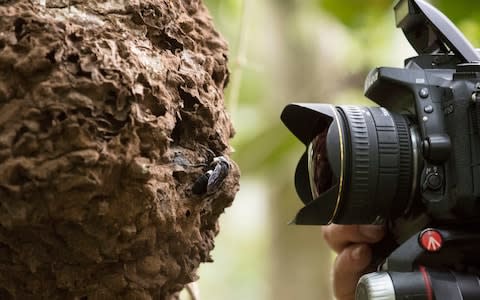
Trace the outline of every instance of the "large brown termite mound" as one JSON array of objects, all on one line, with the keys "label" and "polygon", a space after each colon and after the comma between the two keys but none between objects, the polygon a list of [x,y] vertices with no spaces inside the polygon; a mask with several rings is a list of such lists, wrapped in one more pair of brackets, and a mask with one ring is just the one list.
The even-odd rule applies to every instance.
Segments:
[{"label": "large brown termite mound", "polygon": [[239,171],[233,161],[228,175],[215,191],[199,195],[192,193],[193,182],[208,170],[214,157],[231,153],[227,142],[234,133],[223,104],[223,90],[228,80],[226,44],[214,29],[201,0],[91,1],[0,1],[0,299],[173,299],[185,284],[196,279],[196,270],[201,262],[209,261],[215,235],[218,231],[217,221],[224,208],[230,205],[238,186]]}]

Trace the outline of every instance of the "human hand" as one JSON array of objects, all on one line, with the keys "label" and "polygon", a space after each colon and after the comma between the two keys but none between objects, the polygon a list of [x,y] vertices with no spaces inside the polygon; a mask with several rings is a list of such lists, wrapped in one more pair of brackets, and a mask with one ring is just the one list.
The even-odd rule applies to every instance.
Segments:
[{"label": "human hand", "polygon": [[322,232],[325,239],[329,246],[338,254],[333,267],[333,284],[334,294],[337,300],[353,300],[355,297],[355,289],[359,278],[363,275],[371,260],[371,249],[369,244],[378,242],[384,237],[384,230],[383,226],[373,225],[342,225],[333,224],[322,227]]}]

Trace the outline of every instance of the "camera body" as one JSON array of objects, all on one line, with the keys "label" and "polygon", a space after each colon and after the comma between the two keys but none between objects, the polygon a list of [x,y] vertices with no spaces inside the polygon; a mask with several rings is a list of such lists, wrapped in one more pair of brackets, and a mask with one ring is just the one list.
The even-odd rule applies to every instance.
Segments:
[{"label": "camera body", "polygon": [[404,69],[386,68],[377,68],[370,73],[365,82],[365,95],[372,100],[389,110],[409,114],[417,128],[420,141],[418,175],[418,190],[414,193],[420,196],[427,215],[437,221],[459,223],[480,220],[480,174],[480,118],[480,106],[477,101],[480,94],[480,55],[449,19],[427,3],[420,1],[401,0],[395,7],[396,22],[419,55],[406,60]]},{"label": "camera body", "polygon": [[384,224],[389,231],[388,238],[373,246],[375,272],[362,277],[357,287],[357,300],[370,299],[449,300],[480,299],[480,260],[477,256],[480,249],[480,153],[480,54],[446,16],[423,0],[399,0],[395,7],[396,22],[419,55],[406,60],[404,68],[379,67],[371,71],[365,81],[365,96],[377,103],[380,107],[345,106],[311,103],[296,103],[287,105],[282,113],[281,119],[289,129],[306,147],[295,172],[295,184],[298,195],[305,205],[297,214],[294,223],[302,225],[349,224]]},{"label": "camera body", "polygon": [[480,63],[463,63],[455,55],[440,54],[436,55],[423,55],[408,59],[404,69],[382,67],[373,70],[366,78],[365,95],[369,98],[388,110],[406,115],[416,128],[418,135],[418,166],[414,175],[414,182],[418,182],[416,195],[411,201],[422,202],[426,214],[437,222],[465,222],[480,221],[480,102]]}]

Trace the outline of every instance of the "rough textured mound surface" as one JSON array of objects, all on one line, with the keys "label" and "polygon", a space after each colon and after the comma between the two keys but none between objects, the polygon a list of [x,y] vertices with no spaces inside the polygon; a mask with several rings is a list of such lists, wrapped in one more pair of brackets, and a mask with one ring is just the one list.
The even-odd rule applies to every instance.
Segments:
[{"label": "rough textured mound surface", "polygon": [[218,231],[217,218],[230,205],[238,186],[239,172],[233,161],[229,174],[218,191],[207,195],[194,195],[191,190],[193,182],[208,169],[192,165],[209,164],[214,156],[229,155],[228,139],[232,137],[233,130],[223,104],[223,91],[228,79],[226,44],[214,29],[201,0],[91,1],[0,1],[0,299],[174,299],[185,284],[196,279],[196,270],[201,262],[209,261],[215,235]]}]

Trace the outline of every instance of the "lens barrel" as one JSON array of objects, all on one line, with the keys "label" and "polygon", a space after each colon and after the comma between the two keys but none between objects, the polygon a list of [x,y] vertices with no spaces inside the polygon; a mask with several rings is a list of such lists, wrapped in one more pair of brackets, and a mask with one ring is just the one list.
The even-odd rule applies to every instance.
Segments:
[{"label": "lens barrel", "polygon": [[393,113],[381,107],[343,106],[335,106],[327,104],[290,104],[283,110],[282,119],[289,129],[306,145],[307,149],[298,166],[295,177],[297,192],[306,206],[300,210],[294,221],[296,224],[317,225],[333,223],[342,224],[380,224],[386,219],[395,217],[404,213],[414,187],[415,145],[414,140],[416,132],[409,124],[409,120],[404,115]]},{"label": "lens barrel", "polygon": [[393,217],[402,213],[407,204],[411,188],[412,160],[412,145],[406,117],[388,112],[385,108],[375,107],[341,106],[339,110],[342,114],[348,130],[346,134],[347,145],[348,169],[346,173],[349,177],[347,181],[350,188],[345,193],[342,208],[335,221],[340,223],[359,224],[380,223],[387,218]]}]

